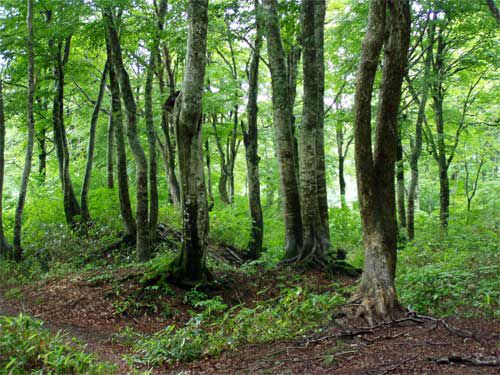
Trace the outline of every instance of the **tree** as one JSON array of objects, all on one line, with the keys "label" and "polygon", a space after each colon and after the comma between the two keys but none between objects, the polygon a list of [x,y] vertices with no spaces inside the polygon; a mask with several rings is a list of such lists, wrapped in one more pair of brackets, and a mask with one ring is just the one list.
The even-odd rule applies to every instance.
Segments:
[{"label": "tree", "polygon": [[276,149],[280,174],[280,185],[282,193],[283,211],[285,226],[285,259],[293,259],[297,257],[302,246],[302,227],[299,190],[296,169],[296,156],[292,128],[292,109],[290,105],[291,99],[288,94],[290,89],[288,78],[285,53],[283,47],[277,9],[277,0],[262,0],[262,7],[264,14],[267,44],[272,85],[272,98],[274,114],[274,121]]},{"label": "tree", "polygon": [[[397,122],[402,83],[405,72],[410,35],[410,12],[409,3],[405,0],[371,0],[370,5],[367,30],[362,44],[361,57],[357,76],[355,102],[355,154],[358,190],[365,252],[365,259],[362,277],[357,293],[354,298],[360,301],[358,315],[364,316],[371,325],[375,319],[389,319],[397,307],[397,299],[394,281],[396,266],[396,235],[397,231],[394,181],[397,141]],[[372,93],[380,52],[384,45],[384,58],[376,123],[375,148],[372,152],[371,129],[371,109]],[[385,38],[386,27],[388,34]]]},{"label": "tree", "polygon": [[[71,48],[72,32],[68,33],[51,35],[48,42],[53,67],[52,68],[55,94],[53,100],[52,121],[54,141],[58,162],[60,179],[63,192],[65,214],[67,223],[73,226],[77,224],[81,211],[74,190],[70,174],[70,155],[64,119],[64,97],[65,75],[65,67],[69,59]],[[53,10],[49,9],[45,11],[46,20],[48,24],[53,24]],[[60,4],[58,10],[58,14],[63,15],[64,11],[64,4]]]},{"label": "tree", "polygon": [[498,25],[500,25],[500,12],[494,1],[495,0],[486,0],[488,6],[491,12],[495,18]]},{"label": "tree", "polygon": [[3,220],[3,196],[5,161],[5,116],[4,109],[3,90],[3,86],[2,79],[0,79],[0,259],[6,257],[10,252],[11,248],[6,238],[4,233]]},{"label": "tree", "polygon": [[250,214],[252,222],[252,226],[250,238],[248,246],[248,253],[250,258],[255,259],[259,258],[262,248],[264,224],[261,204],[260,189],[259,164],[260,158],[258,154],[258,126],[257,122],[258,112],[258,88],[260,53],[262,42],[262,30],[259,0],[255,0],[254,4],[255,12],[255,23],[256,35],[249,67],[248,72],[248,79],[249,83],[247,107],[247,127],[242,120],[241,125],[243,136],[246,155],[248,194]]},{"label": "tree", "polygon": [[189,24],[187,46],[187,58],[181,94],[177,97],[174,112],[174,121],[178,150],[182,215],[182,244],[181,253],[172,263],[170,276],[173,281],[179,284],[191,287],[210,280],[211,276],[207,268],[206,263],[208,228],[208,211],[204,173],[202,130],[202,95],[203,91],[206,60],[208,17],[208,0],[189,0],[188,6]]},{"label": "tree", "polygon": [[119,78],[121,95],[126,110],[127,118],[127,134],[128,140],[136,161],[136,195],[137,199],[136,214],[136,245],[137,257],[139,261],[145,261],[149,259],[150,255],[150,231],[148,215],[148,161],[145,153],[140,141],[137,128],[137,108],[129,76],[123,63],[121,46],[116,27],[113,14],[112,9],[108,8],[103,10],[103,16],[111,49],[111,60],[115,70]]},{"label": "tree", "polygon": [[302,122],[300,132],[299,150],[300,190],[300,203],[302,212],[303,242],[299,255],[299,260],[318,262],[322,265],[325,252],[329,247],[328,216],[324,217],[324,206],[326,199],[324,156],[323,121],[323,97],[324,73],[322,53],[323,35],[318,29],[323,29],[325,5],[323,1],[303,1],[302,6],[302,39],[304,88]]},{"label": "tree", "polygon": [[96,137],[96,129],[102,102],[104,95],[107,77],[108,65],[110,64],[106,61],[102,74],[100,82],[98,96],[95,102],[94,108],[90,122],[89,137],[87,152],[87,158],[84,177],[81,192],[81,197],[80,201],[82,220],[84,222],[89,222],[91,218],[89,210],[88,197],[92,172],[95,147]]},{"label": "tree", "polygon": [[13,245],[13,259],[20,262],[22,255],[22,220],[32,163],[34,143],[35,125],[33,105],[34,107],[35,83],[35,67],[34,52],[33,48],[34,44],[33,17],[34,9],[33,0],[28,0],[27,6],[28,10],[27,15],[27,21],[28,37],[27,41],[28,61],[28,84],[27,107],[27,132],[28,134],[24,168],[19,193],[15,217]]},{"label": "tree", "polygon": [[415,126],[415,135],[411,142],[411,149],[409,159],[410,173],[410,181],[408,186],[407,207],[407,232],[409,241],[414,240],[415,234],[414,222],[415,214],[415,204],[419,175],[419,159],[422,151],[423,137],[423,124],[426,119],[426,113],[425,115],[430,83],[430,74],[432,58],[432,53],[434,42],[434,35],[435,25],[433,22],[428,29],[428,33],[424,65],[424,70],[421,85],[420,96],[416,91],[408,74],[406,76],[408,87],[413,97],[418,104],[418,111]]},{"label": "tree", "polygon": [[118,193],[120,205],[120,211],[126,232],[126,237],[135,243],[136,237],[136,223],[133,214],[130,200],[127,167],[127,159],[125,138],[123,126],[123,119],[121,103],[121,94],[117,75],[111,59],[112,54],[109,37],[106,32],[106,46],[109,65],[109,82],[111,94],[111,102],[110,121],[114,129],[114,133],[116,142],[117,172]]}]

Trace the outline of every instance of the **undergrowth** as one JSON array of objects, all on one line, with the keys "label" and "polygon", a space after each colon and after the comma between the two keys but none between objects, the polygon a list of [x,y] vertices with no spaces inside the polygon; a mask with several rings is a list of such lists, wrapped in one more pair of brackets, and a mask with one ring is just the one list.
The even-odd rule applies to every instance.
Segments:
[{"label": "undergrowth", "polygon": [[224,304],[220,297],[200,301],[200,296],[195,296],[194,306],[202,312],[193,313],[191,318],[182,328],[171,325],[153,335],[141,338],[134,344],[134,355],[129,359],[136,363],[151,365],[170,364],[180,362],[192,361],[205,356],[214,356],[219,354],[223,351],[232,349],[247,344],[269,342],[278,340],[294,338],[325,324],[331,319],[331,312],[338,306],[344,302],[344,297],[336,293],[315,294],[299,287],[291,289],[285,289],[278,298],[259,302],[252,308],[239,305],[231,308]]},{"label": "undergrowth", "polygon": [[21,314],[17,317],[0,317],[0,374],[59,374],[63,375],[68,374],[114,374],[115,367],[107,363],[99,362],[94,355],[85,353],[80,345],[74,341],[70,343],[69,339],[60,334],[54,336],[44,328],[42,322]]}]

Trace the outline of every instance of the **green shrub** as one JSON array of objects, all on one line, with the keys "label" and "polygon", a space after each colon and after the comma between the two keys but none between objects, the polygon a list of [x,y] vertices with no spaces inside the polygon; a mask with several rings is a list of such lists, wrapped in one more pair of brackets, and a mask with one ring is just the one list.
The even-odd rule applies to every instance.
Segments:
[{"label": "green shrub", "polygon": [[296,337],[328,322],[330,318],[330,312],[344,301],[343,297],[336,293],[314,294],[300,288],[294,289],[285,289],[278,299],[259,302],[252,308],[237,306],[228,310],[220,298],[198,301],[195,307],[204,309],[199,313],[194,315],[184,327],[178,328],[174,324],[151,336],[141,339],[136,343],[134,356],[130,360],[140,363],[151,365],[190,361],[209,355],[216,355],[225,350],[234,348],[248,343],[267,342],[276,340]]},{"label": "green shrub", "polygon": [[75,342],[69,343],[66,337],[59,334],[52,336],[43,326],[42,322],[21,314],[16,318],[0,317],[0,368],[7,374],[83,374],[113,374],[114,367],[105,363],[100,363],[94,355],[85,353]]}]

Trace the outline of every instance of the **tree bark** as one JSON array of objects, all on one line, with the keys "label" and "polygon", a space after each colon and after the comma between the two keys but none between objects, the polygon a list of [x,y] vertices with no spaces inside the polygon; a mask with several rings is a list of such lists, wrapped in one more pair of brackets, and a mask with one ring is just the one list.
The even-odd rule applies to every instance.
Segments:
[{"label": "tree bark", "polygon": [[106,164],[107,182],[107,187],[110,189],[114,189],[114,163],[115,143],[115,139],[114,141],[115,136],[114,121],[112,121],[112,113],[110,113],[109,116],[107,134]]},{"label": "tree bark", "polygon": [[88,199],[93,165],[94,151],[95,151],[96,131],[101,105],[104,95],[107,77],[107,72],[109,63],[106,61],[101,78],[98,95],[94,107],[90,123],[89,136],[89,141],[87,151],[87,157],[84,177],[82,186],[80,204],[81,208],[82,222],[89,222],[91,219],[89,210]]},{"label": "tree bark", "polygon": [[6,238],[4,233],[3,222],[3,184],[4,180],[5,160],[5,134],[6,130],[5,125],[5,120],[3,94],[3,84],[0,78],[0,259],[4,258],[10,255],[11,248]]},{"label": "tree bark", "polygon": [[488,6],[491,12],[495,18],[498,26],[499,24],[500,26],[500,12],[494,1],[495,0],[486,0]]},{"label": "tree bark", "polygon": [[327,187],[326,174],[324,136],[324,101],[325,79],[324,42],[324,27],[326,12],[326,4],[325,0],[320,0],[315,3],[315,33],[316,61],[318,80],[318,108],[317,113],[318,121],[316,135],[317,178],[317,185],[318,203],[320,218],[321,229],[326,238],[330,242],[329,228],[328,205]]},{"label": "tree bark", "polygon": [[209,142],[208,138],[205,142],[205,156],[207,172],[207,177],[208,199],[209,199],[208,210],[210,211],[213,209],[215,202],[212,189],[211,168],[211,162],[210,151]]},{"label": "tree bark", "polygon": [[34,106],[35,84],[35,60],[33,47],[34,43],[33,18],[34,8],[33,0],[28,0],[27,5],[27,23],[28,37],[27,41],[28,63],[28,84],[27,107],[27,130],[28,136],[24,167],[15,215],[13,246],[13,259],[20,262],[22,255],[22,220],[32,163],[35,133]]},{"label": "tree bark", "polygon": [[177,97],[174,113],[176,134],[179,162],[182,210],[183,214],[182,243],[181,253],[172,264],[170,277],[176,283],[191,287],[207,281],[211,278],[206,265],[207,241],[209,227],[208,222],[208,212],[204,171],[202,132],[202,95],[203,91],[206,59],[208,19],[208,0],[189,0],[188,5],[189,22],[187,48],[187,58],[184,76],[182,93]]},{"label": "tree bark", "polygon": [[258,84],[259,72],[260,52],[262,44],[262,32],[259,0],[255,0],[256,34],[253,51],[249,66],[248,83],[247,119],[248,123],[247,129],[242,120],[241,125],[245,150],[247,170],[247,177],[249,208],[252,224],[250,237],[248,245],[248,256],[252,259],[258,259],[262,251],[263,235],[264,226],[261,203],[259,167],[260,158],[258,154]]},{"label": "tree bark", "polygon": [[[59,40],[56,46],[54,39],[49,39],[49,48],[52,52],[54,84],[56,93],[53,100],[53,109],[52,118],[54,141],[58,162],[59,172],[63,193],[65,215],[67,223],[73,226],[77,224],[81,211],[74,190],[70,174],[70,158],[67,137],[64,122],[64,88],[65,82],[64,69],[69,57],[70,50],[71,36],[65,39],[64,44]],[[47,17],[48,21],[51,22],[51,12],[48,10]]]},{"label": "tree bark", "polygon": [[115,133],[117,166],[117,177],[118,191],[120,206],[120,211],[127,236],[135,241],[136,235],[136,224],[133,213],[130,200],[128,180],[126,146],[123,125],[123,119],[121,103],[121,94],[118,79],[112,59],[111,48],[109,38],[106,34],[106,42],[109,65],[109,77],[111,96],[111,115],[110,120]]},{"label": "tree bark", "polygon": [[[424,70],[421,97],[419,103],[418,112],[415,127],[415,136],[409,161],[411,175],[408,189],[407,206],[407,232],[409,241],[414,240],[415,236],[414,222],[415,214],[415,207],[416,193],[418,185],[419,173],[419,160],[422,150],[423,123],[425,119],[425,112],[427,103],[430,84],[430,69],[432,61],[432,51],[434,43],[434,25],[431,25],[428,37],[429,39],[429,43],[424,64]],[[409,89],[412,90],[411,84]]]},{"label": "tree bark", "polygon": [[324,225],[319,202],[327,196],[319,197],[319,187],[318,183],[320,179],[319,164],[321,157],[318,153],[318,133],[322,131],[319,125],[319,118],[322,113],[318,113],[321,93],[323,92],[319,80],[321,76],[318,72],[318,54],[317,27],[323,27],[323,23],[318,25],[316,6],[322,1],[307,0],[302,2],[302,40],[303,62],[303,73],[304,81],[302,122],[300,130],[299,153],[300,161],[299,165],[300,187],[300,200],[302,212],[303,238],[303,244],[298,257],[299,261],[318,262],[322,267],[325,263],[324,258],[325,251],[330,247],[327,229]]},{"label": "tree bark", "polygon": [[149,182],[149,232],[150,242],[154,242],[156,239],[156,233],[158,221],[159,208],[158,203],[157,168],[156,137],[156,133],[154,124],[152,95],[154,71],[155,67],[155,56],[159,43],[159,35],[151,51],[150,61],[147,68],[145,90],[145,114],[149,156],[148,170]]},{"label": "tree bark", "polygon": [[400,228],[406,228],[406,220],[405,197],[405,188],[404,167],[403,150],[402,141],[400,133],[400,129],[398,129],[397,151],[396,170],[396,177],[397,199],[397,204],[398,222]]},{"label": "tree bark", "polygon": [[290,86],[287,79],[287,73],[286,60],[281,37],[276,0],[263,0],[262,5],[266,27],[266,35],[272,84],[272,97],[274,113],[275,142],[280,174],[280,185],[282,193],[282,202],[285,225],[285,259],[292,259],[298,256],[299,250],[302,246],[302,228],[299,191],[296,170],[296,160],[294,139],[292,132],[290,100],[289,93]]},{"label": "tree bark", "polygon": [[137,126],[137,111],[135,99],[128,74],[123,63],[121,47],[111,9],[107,9],[103,13],[111,48],[112,62],[119,78],[121,93],[127,116],[127,134],[128,140],[136,161],[136,198],[137,202],[136,211],[136,248],[138,261],[147,261],[150,257],[150,237],[148,211],[148,161],[145,153],[139,138]]},{"label": "tree bark", "polygon": [[[362,277],[356,297],[360,302],[359,315],[363,315],[371,325],[375,319],[390,319],[397,306],[397,299],[394,281],[396,266],[396,237],[397,231],[394,180],[397,143],[397,121],[402,82],[405,71],[410,34],[410,9],[407,0],[372,0],[370,6],[367,31],[363,40],[360,63],[357,76],[355,102],[355,152],[358,192],[362,222],[365,259]],[[371,110],[372,92],[380,54],[384,41],[386,25],[388,32],[385,41],[383,70],[379,96],[379,102],[376,124],[375,151],[372,151],[371,132]]]}]

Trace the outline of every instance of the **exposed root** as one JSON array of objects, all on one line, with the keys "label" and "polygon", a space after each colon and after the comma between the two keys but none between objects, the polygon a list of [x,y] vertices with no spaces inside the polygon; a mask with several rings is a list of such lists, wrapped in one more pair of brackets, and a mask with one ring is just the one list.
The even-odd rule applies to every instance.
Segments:
[{"label": "exposed root", "polygon": [[383,288],[379,286],[373,286],[366,290],[361,289],[358,293],[353,296],[349,302],[350,307],[355,307],[348,312],[348,317],[356,319],[362,318],[367,322],[368,326],[373,327],[379,324],[394,321],[397,313],[402,311],[400,306],[397,301],[394,288]]}]

